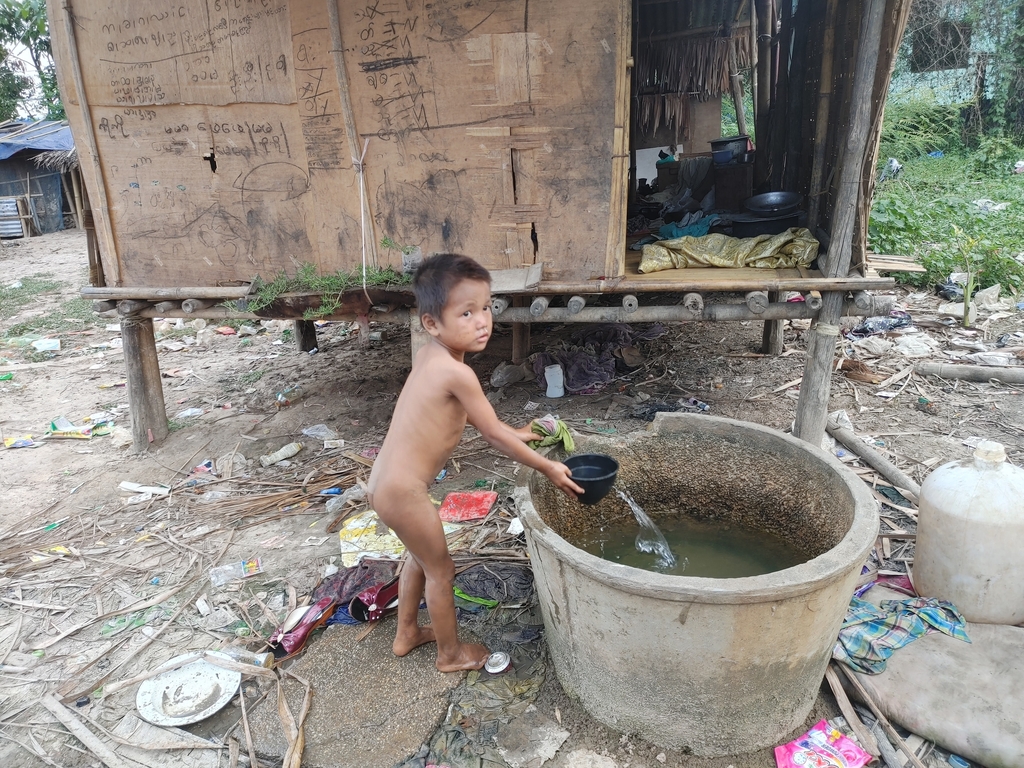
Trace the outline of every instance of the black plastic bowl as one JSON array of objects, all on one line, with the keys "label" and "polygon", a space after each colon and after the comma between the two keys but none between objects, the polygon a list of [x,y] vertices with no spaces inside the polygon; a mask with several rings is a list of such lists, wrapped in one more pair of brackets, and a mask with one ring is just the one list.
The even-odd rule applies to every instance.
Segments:
[{"label": "black plastic bowl", "polygon": [[582,503],[592,505],[604,498],[613,487],[619,467],[618,462],[612,457],[601,454],[578,454],[570,457],[563,462],[571,469],[573,481],[584,490],[584,494],[578,497]]}]

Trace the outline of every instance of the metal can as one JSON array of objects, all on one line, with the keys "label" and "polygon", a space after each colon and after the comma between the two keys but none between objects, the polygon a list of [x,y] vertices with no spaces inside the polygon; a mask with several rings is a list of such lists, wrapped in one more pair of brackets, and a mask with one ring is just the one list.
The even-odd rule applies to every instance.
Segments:
[{"label": "metal can", "polygon": [[506,671],[511,668],[511,659],[509,654],[504,652],[493,652],[487,659],[484,666],[485,671],[491,674],[499,674]]}]

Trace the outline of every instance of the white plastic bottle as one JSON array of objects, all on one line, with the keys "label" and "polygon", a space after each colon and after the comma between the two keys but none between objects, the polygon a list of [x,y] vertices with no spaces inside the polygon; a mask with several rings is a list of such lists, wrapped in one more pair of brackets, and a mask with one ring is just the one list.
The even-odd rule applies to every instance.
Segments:
[{"label": "white plastic bottle", "polygon": [[293,442],[284,446],[272,454],[261,456],[260,459],[262,466],[268,467],[278,463],[295,455],[302,450],[303,446],[301,442]]},{"label": "white plastic bottle", "polygon": [[915,587],[921,596],[941,598],[952,602],[969,621],[1014,625],[1024,622],[1024,470],[1008,463],[1003,444],[982,440],[971,459],[948,463],[934,471],[923,483],[920,496],[920,509],[913,575]]}]

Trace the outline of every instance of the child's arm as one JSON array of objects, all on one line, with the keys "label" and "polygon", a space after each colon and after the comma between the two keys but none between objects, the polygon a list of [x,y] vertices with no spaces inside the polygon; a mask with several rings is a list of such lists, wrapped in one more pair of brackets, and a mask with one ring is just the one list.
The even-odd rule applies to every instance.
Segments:
[{"label": "child's arm", "polygon": [[515,461],[538,470],[547,476],[557,487],[571,496],[581,495],[584,491],[571,480],[571,470],[563,464],[549,460],[526,446],[524,436],[529,427],[516,430],[500,420],[484,394],[476,376],[468,366],[460,365],[454,368],[450,390],[466,410],[468,420],[482,435],[487,442]]}]

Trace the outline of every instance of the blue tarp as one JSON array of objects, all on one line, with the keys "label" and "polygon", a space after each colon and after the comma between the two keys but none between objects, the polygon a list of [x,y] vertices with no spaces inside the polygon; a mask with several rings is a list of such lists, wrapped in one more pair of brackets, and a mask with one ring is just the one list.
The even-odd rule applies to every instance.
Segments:
[{"label": "blue tarp", "polygon": [[63,121],[39,121],[34,123],[25,123],[20,127],[7,125],[3,127],[13,127],[8,132],[0,133],[0,161],[9,158],[18,152],[27,149],[44,151],[55,150],[69,150],[74,148],[74,142],[69,125]]}]

